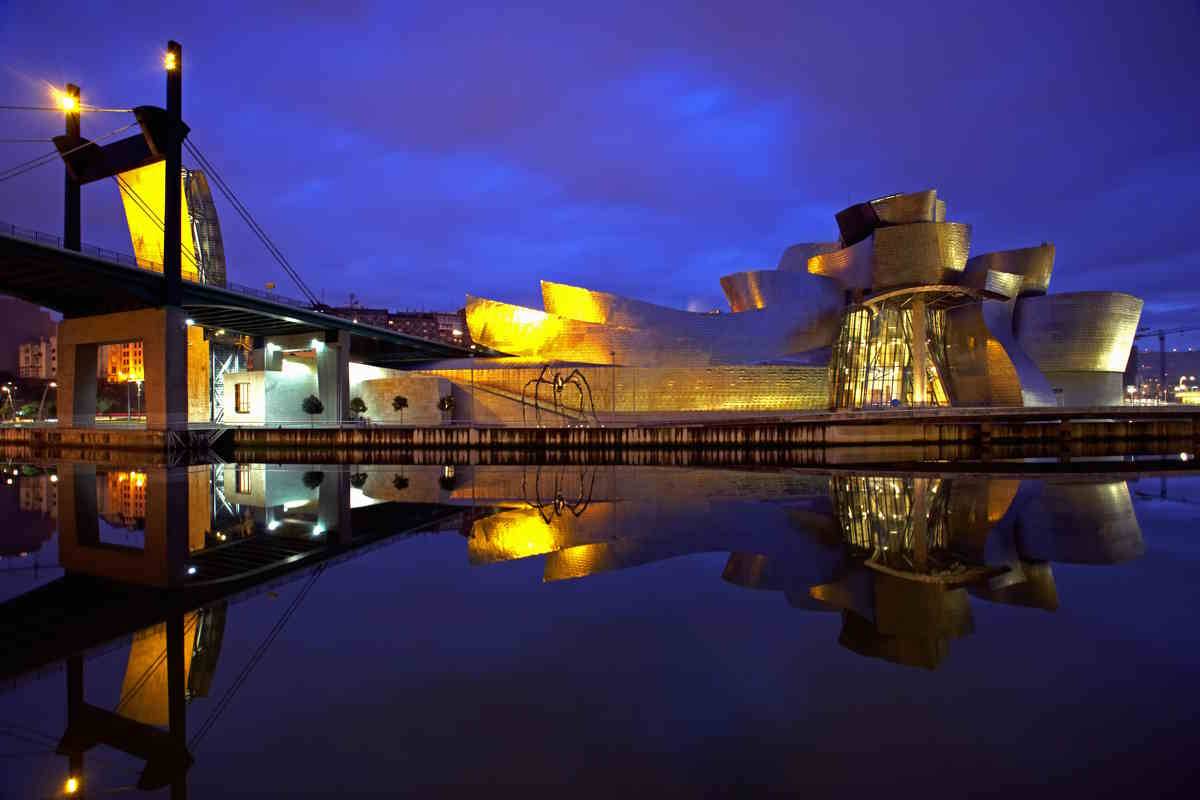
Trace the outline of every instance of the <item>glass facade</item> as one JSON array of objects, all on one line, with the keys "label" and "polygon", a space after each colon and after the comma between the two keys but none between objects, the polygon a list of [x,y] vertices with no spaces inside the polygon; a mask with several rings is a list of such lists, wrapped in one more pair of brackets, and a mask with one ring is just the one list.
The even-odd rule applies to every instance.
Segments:
[{"label": "glass facade", "polygon": [[835,409],[898,406],[946,406],[951,402],[947,387],[946,310],[928,304],[918,295],[908,294],[891,298],[879,303],[854,307],[845,312],[834,345],[830,365],[830,406]]}]

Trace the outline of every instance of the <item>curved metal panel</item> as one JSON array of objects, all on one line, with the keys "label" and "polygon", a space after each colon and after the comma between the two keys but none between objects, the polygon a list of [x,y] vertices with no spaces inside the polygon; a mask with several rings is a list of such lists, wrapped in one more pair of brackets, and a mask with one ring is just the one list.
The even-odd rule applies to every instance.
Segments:
[{"label": "curved metal panel", "polygon": [[841,242],[796,243],[786,248],[779,259],[776,269],[780,271],[797,272],[808,272],[808,260],[814,256],[830,253],[842,248]]},{"label": "curved metal panel", "polygon": [[937,221],[937,207],[936,190],[930,189],[914,193],[888,195],[848,207],[835,215],[843,243],[849,246],[864,240],[876,229],[887,226]]},{"label": "curved metal panel", "polygon": [[606,322],[587,321],[471,296],[467,298],[467,323],[474,341],[504,353],[537,359],[637,366],[657,366],[755,363],[828,347],[836,334],[842,302],[841,293],[833,282],[820,282],[821,290],[812,291],[800,302],[736,314],[705,314],[682,311],[569,286],[570,292],[558,292],[559,283],[544,286],[549,307],[581,303],[580,291],[590,294],[589,304],[576,313]]},{"label": "curved metal panel", "polygon": [[1054,396],[1049,382],[1015,339],[1012,332],[1013,301],[1005,302],[985,301],[952,309],[948,312],[947,335],[947,349],[954,402],[959,405],[1006,406],[1045,406],[1054,404]]},{"label": "curved metal panel", "polygon": [[1143,307],[1142,299],[1120,292],[1076,292],[1020,298],[1016,303],[1015,328],[1017,341],[1043,372],[1124,372]]},{"label": "curved metal panel", "polygon": [[1122,480],[1106,481],[1053,481],[1042,484],[1041,489],[1020,511],[1017,522],[1016,543],[1021,559],[1029,560],[1092,564],[1117,563],[1141,556],[1146,549],[1126,482]]},{"label": "curved metal panel", "polygon": [[768,307],[787,306],[800,309],[816,306],[839,307],[842,303],[843,289],[834,279],[805,272],[783,272],[776,270],[757,270],[736,273],[721,277],[720,282],[731,309],[734,313],[763,309]]},{"label": "curved metal panel", "polygon": [[965,268],[964,281],[981,280],[990,271],[1014,274],[1022,276],[1021,294],[1043,294],[1047,292],[1053,268],[1055,255],[1055,246],[1051,243],[1044,243],[1038,246],[986,253],[970,258]]},{"label": "curved metal panel", "polygon": [[872,200],[871,203],[881,224],[888,225],[897,225],[921,222],[935,222],[937,193],[934,188],[914,193],[892,195]]},{"label": "curved metal panel", "polygon": [[1123,372],[1058,372],[1048,371],[1046,376],[1056,396],[1064,406],[1107,406],[1120,405],[1124,402],[1125,376]]},{"label": "curved metal panel", "polygon": [[185,179],[186,209],[192,229],[192,237],[201,273],[201,282],[222,287],[226,287],[226,262],[219,220],[207,178],[201,170],[187,170]]},{"label": "curved metal panel", "polygon": [[1016,297],[1020,294],[1023,281],[1023,275],[988,270],[983,272],[978,271],[974,273],[964,272],[960,285],[984,291],[1010,299]]},{"label": "curved metal panel", "polygon": [[970,226],[962,223],[941,223],[927,222],[878,229],[872,238],[874,242],[871,284],[875,290],[897,286],[955,282],[949,279],[965,269],[970,247]]},{"label": "curved metal panel", "polygon": [[834,279],[844,287],[850,289],[870,289],[874,251],[874,240],[870,237],[849,247],[813,256],[807,261],[807,269],[809,273]]}]

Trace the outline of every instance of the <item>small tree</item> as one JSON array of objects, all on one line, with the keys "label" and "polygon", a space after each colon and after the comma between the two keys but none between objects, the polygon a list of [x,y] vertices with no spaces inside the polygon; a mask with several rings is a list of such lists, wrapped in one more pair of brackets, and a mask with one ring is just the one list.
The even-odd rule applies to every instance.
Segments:
[{"label": "small tree", "polygon": [[349,478],[349,483],[353,488],[360,489],[365,485],[368,479],[368,475],[366,472],[352,473]]},{"label": "small tree", "polygon": [[349,409],[356,417],[360,417],[367,412],[367,406],[361,397],[354,397],[350,402]]},{"label": "small tree", "polygon": [[392,399],[392,406],[394,410],[400,413],[400,423],[403,424],[403,412],[410,405],[408,400],[405,396],[397,395]]},{"label": "small tree", "polygon": [[310,395],[303,400],[302,405],[303,411],[311,416],[321,415],[324,411],[324,406],[320,398],[315,395]]},{"label": "small tree", "polygon": [[393,484],[394,488],[401,491],[405,489],[409,486],[409,479],[405,476],[400,474],[396,474],[393,479]]},{"label": "small tree", "polygon": [[324,473],[320,471],[306,471],[302,477],[303,484],[310,490],[316,490],[322,483],[324,479]]}]

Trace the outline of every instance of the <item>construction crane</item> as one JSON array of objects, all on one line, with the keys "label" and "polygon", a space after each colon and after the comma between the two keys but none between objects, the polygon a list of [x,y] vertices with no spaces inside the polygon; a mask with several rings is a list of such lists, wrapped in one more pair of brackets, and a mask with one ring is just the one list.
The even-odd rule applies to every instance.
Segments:
[{"label": "construction crane", "polygon": [[1147,328],[1139,329],[1134,338],[1135,340],[1143,338],[1157,337],[1159,345],[1160,383],[1158,388],[1166,400],[1166,361],[1165,338],[1169,335],[1200,331],[1200,325],[1190,325],[1166,329],[1151,329]]}]

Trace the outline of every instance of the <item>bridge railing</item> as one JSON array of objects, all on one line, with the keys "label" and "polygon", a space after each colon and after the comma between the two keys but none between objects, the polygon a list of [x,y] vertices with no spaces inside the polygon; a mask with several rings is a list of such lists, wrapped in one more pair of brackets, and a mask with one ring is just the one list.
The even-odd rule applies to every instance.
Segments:
[{"label": "bridge railing", "polygon": [[[130,254],[84,243],[79,252],[123,267],[161,273],[163,269],[162,264],[138,258]],[[29,228],[22,227],[0,220],[0,234],[40,244],[46,244],[66,250],[63,237]],[[312,305],[302,300],[228,281],[223,288],[236,293],[252,296],[300,309],[313,310]]]}]

